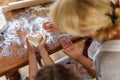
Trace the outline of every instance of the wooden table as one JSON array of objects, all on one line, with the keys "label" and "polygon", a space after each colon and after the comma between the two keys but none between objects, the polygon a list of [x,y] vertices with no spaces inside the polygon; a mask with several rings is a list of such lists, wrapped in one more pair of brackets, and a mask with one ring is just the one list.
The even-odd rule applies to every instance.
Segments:
[{"label": "wooden table", "polygon": [[[5,73],[9,72],[8,71],[16,69],[16,70],[28,64],[28,56],[27,52],[21,55],[15,54],[17,53],[12,53],[11,55],[7,56],[0,56],[0,76],[5,75]],[[54,49],[50,51],[49,49],[48,52],[50,52],[51,55],[53,51],[54,52],[61,50],[59,49],[62,49],[59,45],[57,49],[57,47]],[[79,40],[83,40],[83,38],[78,38],[74,39],[75,41],[73,42],[81,41]],[[15,46],[13,46],[13,47],[17,47]],[[41,57],[39,56],[38,56],[39,58]],[[11,46],[13,45],[9,46],[11,47]]]},{"label": "wooden table", "polygon": [[[28,56],[27,52],[19,54],[13,50],[16,49],[19,51],[22,47],[23,49],[23,45],[22,43],[19,47],[18,44],[13,43],[15,42],[10,42],[9,47],[12,51],[12,54],[10,54],[6,56],[1,55],[0,58],[0,76],[4,75],[9,71],[16,70],[28,64]],[[6,14],[6,18],[9,20],[13,20],[11,19],[16,18],[17,20],[18,16],[14,16],[17,14],[21,12],[23,12],[23,10],[18,10],[16,11],[10,12]],[[60,50],[61,49],[62,49],[60,45],[57,46],[52,49],[47,48],[47,49],[50,55],[51,54],[55,52]],[[82,40],[86,38],[76,37],[72,37],[71,39],[74,43]],[[21,38],[21,36],[26,35],[26,33],[22,32],[19,30],[17,31],[21,34],[19,35],[20,34],[16,35]],[[40,60],[40,56],[38,56],[39,58]],[[7,50],[6,48],[5,52]]]}]

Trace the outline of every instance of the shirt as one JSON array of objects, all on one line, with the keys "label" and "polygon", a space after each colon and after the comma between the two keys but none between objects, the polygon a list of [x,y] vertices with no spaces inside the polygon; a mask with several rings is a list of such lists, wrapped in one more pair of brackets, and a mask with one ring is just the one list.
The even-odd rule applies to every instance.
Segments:
[{"label": "shirt", "polygon": [[88,56],[92,59],[93,59],[93,55],[94,56],[96,52],[99,48],[101,44],[101,43],[95,40],[93,40],[88,49]]},{"label": "shirt", "polygon": [[97,51],[93,59],[93,66],[94,64],[93,68],[97,71],[97,80],[120,80],[120,75],[119,77],[120,71],[120,62],[119,64],[120,58],[120,40],[111,40],[109,41],[108,41],[102,44],[101,46]]}]

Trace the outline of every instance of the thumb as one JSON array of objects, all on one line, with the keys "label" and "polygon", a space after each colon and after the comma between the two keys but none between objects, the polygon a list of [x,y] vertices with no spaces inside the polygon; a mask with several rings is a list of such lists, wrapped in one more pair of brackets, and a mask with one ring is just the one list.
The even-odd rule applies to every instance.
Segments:
[{"label": "thumb", "polygon": [[42,42],[46,42],[47,38],[47,35],[45,35],[44,37],[43,35],[43,39]]},{"label": "thumb", "polygon": [[26,38],[27,47],[28,46],[30,45],[28,38]]}]

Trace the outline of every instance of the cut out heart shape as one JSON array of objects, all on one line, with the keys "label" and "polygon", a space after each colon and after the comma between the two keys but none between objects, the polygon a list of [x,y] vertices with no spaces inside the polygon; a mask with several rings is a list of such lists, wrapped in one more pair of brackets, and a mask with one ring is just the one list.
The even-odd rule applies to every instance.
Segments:
[{"label": "cut out heart shape", "polygon": [[42,35],[40,34],[29,34],[25,37],[27,37],[29,41],[34,47],[38,47],[39,44],[42,39]]}]

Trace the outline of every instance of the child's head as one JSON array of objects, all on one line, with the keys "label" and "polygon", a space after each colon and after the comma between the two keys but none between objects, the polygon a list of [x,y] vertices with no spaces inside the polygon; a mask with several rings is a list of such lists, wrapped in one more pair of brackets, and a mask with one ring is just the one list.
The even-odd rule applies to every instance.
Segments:
[{"label": "child's head", "polygon": [[68,69],[62,65],[60,64],[56,64],[48,66],[47,66],[39,70],[35,78],[35,80],[79,80],[75,75],[74,73],[73,73]]},{"label": "child's head", "polygon": [[[68,33],[81,36],[81,35],[86,36],[90,36],[96,33],[96,35],[94,35],[95,38],[100,40],[104,40],[109,39],[115,35],[115,31],[113,25],[116,27],[118,27],[119,24],[117,24],[118,25],[112,23],[111,17],[106,14],[112,14],[112,7],[110,5],[110,0],[56,0],[51,9],[50,15],[53,20],[54,24],[66,32],[68,32]],[[115,22],[117,23],[117,21]]]}]

